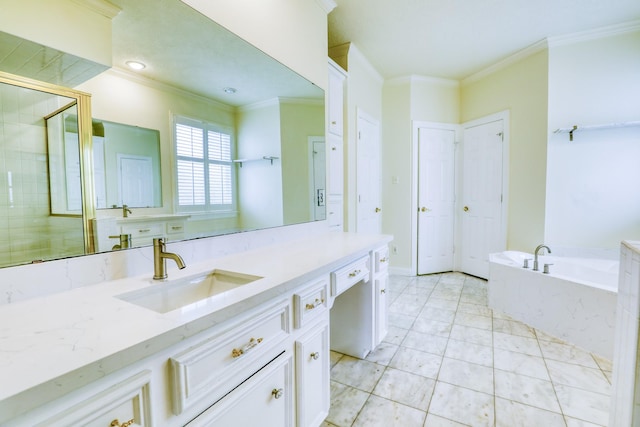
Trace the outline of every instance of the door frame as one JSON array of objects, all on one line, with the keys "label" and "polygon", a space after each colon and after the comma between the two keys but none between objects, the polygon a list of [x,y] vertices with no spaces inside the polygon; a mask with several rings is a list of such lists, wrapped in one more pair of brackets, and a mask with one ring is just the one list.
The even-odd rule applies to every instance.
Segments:
[{"label": "door frame", "polygon": [[458,124],[424,121],[413,121],[412,126],[412,137],[411,170],[412,179],[411,188],[411,263],[410,270],[413,275],[417,275],[418,267],[418,193],[419,167],[419,129],[424,128],[454,131],[454,177],[455,181],[454,186],[454,241],[454,268],[458,266],[456,255],[455,246],[457,242],[458,229],[459,225],[457,210],[459,189],[459,160],[458,147],[462,132],[462,126]]},{"label": "door frame", "polygon": [[[509,200],[509,164],[510,130],[510,110],[504,110],[483,117],[465,122],[461,124],[462,134],[462,144],[464,144],[464,130],[473,127],[501,120],[503,121],[502,167],[502,193],[501,216],[501,233],[500,240],[504,249],[507,249],[508,214]],[[460,166],[459,170],[460,174],[455,177],[459,178],[460,186],[458,194],[462,195],[463,172],[462,167],[464,150],[461,148],[456,165]],[[460,207],[461,198],[456,198],[456,223],[455,230],[461,230],[462,218],[462,211]],[[461,264],[461,250],[456,250],[454,256],[454,264],[456,271],[462,271]],[[456,246],[460,247],[462,243],[462,234],[458,232],[454,240]]]}]

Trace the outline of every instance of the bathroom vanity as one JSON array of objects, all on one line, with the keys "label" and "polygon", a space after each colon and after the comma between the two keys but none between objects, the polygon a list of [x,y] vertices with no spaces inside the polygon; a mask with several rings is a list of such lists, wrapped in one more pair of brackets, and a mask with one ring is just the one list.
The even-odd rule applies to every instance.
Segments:
[{"label": "bathroom vanity", "polygon": [[4,426],[184,426],[230,425],[319,426],[329,410],[329,344],[361,358],[381,341],[387,331],[386,288],[388,281],[388,236],[328,232],[197,263],[179,271],[170,266],[168,281],[151,281],[151,274],[98,284],[0,307],[0,324],[13,326],[2,330],[0,365],[0,423]]}]

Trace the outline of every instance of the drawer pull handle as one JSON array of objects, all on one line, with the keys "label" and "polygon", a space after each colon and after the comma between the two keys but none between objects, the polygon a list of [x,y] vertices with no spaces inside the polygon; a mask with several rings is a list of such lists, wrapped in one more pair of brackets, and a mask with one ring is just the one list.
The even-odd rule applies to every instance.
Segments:
[{"label": "drawer pull handle", "polygon": [[305,310],[310,310],[314,309],[324,303],[324,299],[316,299],[313,304],[311,304],[307,303],[305,307],[307,309]]},{"label": "drawer pull handle", "polygon": [[387,258],[385,257],[383,258],[381,258],[379,262],[382,263],[383,263],[387,262]]},{"label": "drawer pull handle", "polygon": [[273,389],[271,394],[275,399],[279,399],[283,396],[284,392],[285,391],[281,388],[277,389]]},{"label": "drawer pull handle", "polygon": [[232,351],[232,356],[233,358],[237,358],[245,354],[251,350],[264,340],[262,339],[264,338],[257,338],[259,339],[251,338],[249,342],[244,346],[239,349],[234,348]]},{"label": "drawer pull handle", "polygon": [[131,426],[134,422],[134,419],[132,419],[121,424],[118,419],[114,419],[110,424],[110,427],[127,427]]},{"label": "drawer pull handle", "polygon": [[319,352],[313,352],[315,353],[311,353],[310,358],[314,360],[318,360],[320,355],[319,356]]},{"label": "drawer pull handle", "polygon": [[171,229],[174,230],[181,230],[184,228],[181,226],[172,226]]},{"label": "drawer pull handle", "polygon": [[350,278],[355,277],[362,272],[360,271],[362,270],[356,270],[352,272],[349,275]]},{"label": "drawer pull handle", "polygon": [[141,233],[144,233],[149,232],[152,230],[148,228],[145,229],[141,229],[137,230]]}]

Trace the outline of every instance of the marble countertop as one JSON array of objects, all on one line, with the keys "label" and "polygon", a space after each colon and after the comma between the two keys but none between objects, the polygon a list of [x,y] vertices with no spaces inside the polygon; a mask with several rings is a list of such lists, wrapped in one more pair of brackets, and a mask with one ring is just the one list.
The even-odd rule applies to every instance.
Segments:
[{"label": "marble countertop", "polygon": [[253,282],[217,295],[200,304],[162,314],[141,307],[117,298],[121,294],[157,285],[157,281],[151,280],[153,265],[146,275],[107,282],[7,305],[0,307],[0,413],[12,406],[14,397],[37,390],[40,395],[55,390],[56,395],[61,395],[170,346],[305,282],[322,273],[326,273],[392,240],[391,236],[344,233],[326,233],[240,253],[187,266],[184,270],[177,270],[173,262],[168,262],[169,282],[217,269],[228,270],[263,277]]}]

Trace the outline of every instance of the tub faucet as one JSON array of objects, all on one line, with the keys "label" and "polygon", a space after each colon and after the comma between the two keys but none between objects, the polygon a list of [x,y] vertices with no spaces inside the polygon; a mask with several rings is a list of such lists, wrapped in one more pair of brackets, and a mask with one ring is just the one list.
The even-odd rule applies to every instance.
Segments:
[{"label": "tub faucet", "polygon": [[171,259],[175,261],[179,269],[184,269],[186,266],[182,258],[178,254],[166,252],[166,243],[164,238],[153,238],[154,260],[154,273],[153,280],[162,280],[167,278],[166,265],[166,259]]},{"label": "tub faucet", "polygon": [[550,255],[551,251],[549,247],[543,244],[536,246],[536,248],[534,254],[534,258],[533,271],[539,271],[538,264],[538,253],[541,249],[542,250],[544,255],[544,250],[545,248]]}]

